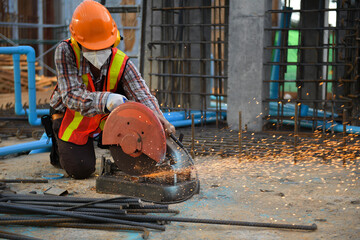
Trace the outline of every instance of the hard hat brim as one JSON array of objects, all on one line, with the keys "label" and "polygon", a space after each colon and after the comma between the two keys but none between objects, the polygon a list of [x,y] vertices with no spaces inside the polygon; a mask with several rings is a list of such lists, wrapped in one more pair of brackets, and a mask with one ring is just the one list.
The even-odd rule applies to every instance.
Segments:
[{"label": "hard hat brim", "polygon": [[114,35],[105,40],[100,42],[88,42],[84,41],[84,42],[76,40],[81,44],[81,45],[90,50],[99,50],[111,47],[112,46],[113,46],[116,40],[116,35]]}]

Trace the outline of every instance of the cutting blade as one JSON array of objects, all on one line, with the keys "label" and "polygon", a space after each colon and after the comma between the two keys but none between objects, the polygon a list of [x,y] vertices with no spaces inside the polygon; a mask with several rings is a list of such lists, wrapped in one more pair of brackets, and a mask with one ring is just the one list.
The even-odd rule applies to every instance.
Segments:
[{"label": "cutting blade", "polygon": [[120,146],[110,146],[110,151],[116,165],[121,171],[127,174],[132,175],[138,176],[150,174],[159,171],[157,164],[158,163],[146,155],[144,154],[139,155],[141,156],[133,157],[125,153],[124,152]]},{"label": "cutting blade", "polygon": [[[165,159],[166,151],[166,141],[165,132],[160,121],[153,111],[141,103],[133,102],[128,102],[121,105],[111,112],[105,123],[102,139],[103,145],[114,145],[117,147],[121,147],[122,152],[120,156],[123,154],[129,155],[129,159],[136,159],[144,154],[156,163],[161,163]],[[142,157],[140,159],[146,159],[148,158]],[[115,155],[115,159],[119,157]]]}]

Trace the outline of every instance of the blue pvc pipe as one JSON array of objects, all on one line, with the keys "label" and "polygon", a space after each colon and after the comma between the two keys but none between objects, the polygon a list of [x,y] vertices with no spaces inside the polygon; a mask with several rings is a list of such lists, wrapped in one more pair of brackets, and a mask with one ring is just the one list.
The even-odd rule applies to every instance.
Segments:
[{"label": "blue pvc pipe", "polygon": [[[295,116],[295,112],[293,111],[285,110],[285,108],[282,112],[280,109],[280,115],[277,110],[276,108],[276,110],[270,109],[269,114],[271,116]],[[305,115],[300,115],[303,116],[307,116]]]},{"label": "blue pvc pipe", "polygon": [[[53,144],[49,144],[51,145],[47,147],[46,148],[42,148],[36,149],[30,151],[29,155],[32,154],[47,152],[49,152],[51,150],[51,146]],[[44,132],[41,138],[39,139],[42,140],[50,141],[51,139],[48,138],[45,132]]]},{"label": "blue pvc pipe", "polygon": [[24,115],[25,113],[24,109],[22,107],[21,85],[20,70],[20,55],[18,54],[13,54],[12,56],[13,60],[14,74],[14,83],[15,101],[15,111],[16,115]]},{"label": "blue pvc pipe", "polygon": [[[333,128],[334,132],[343,132],[343,124],[337,122],[333,123],[335,124],[326,122],[325,125],[325,129],[331,131]],[[346,133],[349,134],[360,134],[360,127],[358,126],[356,126],[346,125],[345,128]],[[317,121],[316,123],[317,127],[323,129],[324,125],[324,122],[322,121]],[[308,121],[311,123],[312,123],[312,121]]]},{"label": "blue pvc pipe", "polygon": [[223,101],[224,99],[224,97],[222,96],[217,96],[211,95],[210,98],[210,100],[216,100],[217,98]]},{"label": "blue pvc pipe", "polygon": [[[287,13],[281,13],[280,20],[280,28],[287,28],[290,26],[291,12]],[[270,99],[275,99],[279,98],[279,83],[277,82],[270,82]],[[270,80],[279,80],[279,72],[280,66],[278,65],[272,65],[271,70],[271,75]],[[272,61],[276,63],[280,61],[280,49],[275,49],[274,52],[274,56]],[[274,46],[279,47],[281,44],[281,31],[277,31],[278,36],[275,43],[274,42]],[[292,10],[292,8],[286,7],[281,8],[284,10]]]},{"label": "blue pvc pipe", "polygon": [[0,156],[5,156],[5,155],[17,153],[29,151],[36,149],[46,148],[51,147],[52,143],[51,138],[48,142],[48,139],[43,139],[37,141],[29,142],[15,145],[3,147],[0,148]]},{"label": "blue pvc pipe", "polygon": [[[287,103],[282,106],[281,102],[279,105],[277,102],[270,102],[269,105],[270,109],[269,110],[269,114],[272,116],[278,116],[278,105],[280,110],[280,116],[282,112],[282,107],[283,109],[283,115],[281,116],[294,116],[295,114],[295,104],[293,103]],[[299,109],[300,116],[308,116],[308,112],[309,106],[302,104],[300,108]],[[293,115],[288,115],[291,114]]]},{"label": "blue pvc pipe", "polygon": [[[349,125],[349,127],[347,124],[346,129],[346,133],[349,134],[355,134],[360,135],[360,127],[358,126],[353,126]],[[340,132],[344,131],[342,129],[343,129],[343,125],[338,124],[337,126],[336,124],[336,131]],[[341,128],[341,131],[340,129]]]},{"label": "blue pvc pipe", "polygon": [[[181,120],[173,121],[169,122],[175,126],[173,127],[178,127],[191,126],[192,122],[191,118],[186,120]],[[208,123],[215,122],[216,120],[216,116],[214,117],[207,117],[205,122]],[[198,119],[194,119],[194,123],[195,125],[200,124],[202,120],[201,118],[196,118]]]},{"label": "blue pvc pipe", "polygon": [[[204,112],[198,111],[190,111],[190,114],[185,119],[185,111],[179,111],[177,112],[167,112],[163,113],[164,117],[172,124],[175,126],[173,127],[178,127],[191,126],[191,122],[190,115],[194,114],[194,120],[195,124],[197,124],[201,123],[202,119],[201,117],[205,115]],[[206,111],[206,121],[203,117],[204,122],[208,123],[216,121],[216,112],[210,111]],[[226,117],[226,113],[221,113],[219,116],[220,119],[224,119]]]},{"label": "blue pvc pipe", "polygon": [[36,98],[35,75],[35,50],[30,46],[17,46],[15,47],[0,47],[0,54],[13,54],[14,66],[14,78],[15,100],[15,113],[18,115],[24,115],[25,111],[22,108],[21,93],[20,70],[20,54],[27,54],[28,76],[28,82],[29,104],[28,120],[31,125],[41,125],[41,119],[37,117],[36,104]]},{"label": "blue pvc pipe", "polygon": [[[315,116],[315,110],[307,105],[303,104],[301,104],[300,116]],[[269,114],[272,116],[278,116],[277,112],[278,108],[278,103],[276,102],[270,102],[269,105],[270,109]],[[293,103],[286,103],[285,105],[284,103],[283,111],[287,113],[287,114],[292,112],[294,114],[291,116],[294,116],[295,110],[295,104]],[[322,110],[318,110],[317,112],[317,116],[319,117],[323,117],[324,115],[324,111]],[[326,112],[326,117],[331,117],[332,115],[332,113],[330,112]],[[335,118],[339,116],[338,114],[334,113],[334,116]],[[281,112],[281,107],[282,107],[280,103],[280,114]],[[289,116],[287,115],[282,115],[285,116]]]},{"label": "blue pvc pipe", "polygon": [[[182,120],[186,120],[191,119],[191,115],[194,114],[194,118],[197,119],[205,118],[205,112],[206,114],[206,118],[212,117],[216,117],[216,112],[212,111],[200,112],[202,111],[190,111],[190,114],[187,114],[186,119],[185,116],[185,111],[179,111],[175,112],[167,112],[163,113],[164,117],[170,122]],[[219,117],[225,118],[226,116],[226,112],[223,112],[219,114]]]},{"label": "blue pvc pipe", "polygon": [[177,112],[164,112],[163,114],[164,116],[168,121],[181,120],[185,119],[185,111],[181,111]]},{"label": "blue pvc pipe", "polygon": [[[46,115],[50,114],[50,109],[36,109],[37,116],[38,115]],[[26,109],[26,114],[29,115],[30,113],[29,109]]]},{"label": "blue pvc pipe", "polygon": [[[177,112],[167,112],[163,113],[164,116],[169,122],[174,121],[182,120],[186,120],[185,115],[185,111],[181,111]],[[202,113],[201,111],[190,111],[190,114],[188,114],[187,119],[189,119],[190,118],[192,114],[194,114],[194,118],[201,118],[202,115],[204,115],[205,115],[204,111],[203,114]],[[216,113],[211,111],[206,111],[206,118],[207,117],[216,116]]]},{"label": "blue pvc pipe", "polygon": [[[221,104],[221,108],[222,110],[226,110],[227,108],[227,103],[223,103],[223,101]],[[215,101],[211,101],[210,103],[210,107],[215,108],[216,108],[216,102]]]},{"label": "blue pvc pipe", "polygon": [[[315,110],[313,108],[309,108],[307,114],[307,116],[315,116]],[[316,116],[319,117],[323,117],[324,115],[324,111],[322,110],[318,110]],[[332,113],[330,112],[326,112],[326,117],[331,117],[332,115]],[[339,115],[335,113],[334,114],[334,118],[340,117],[339,116]]]}]

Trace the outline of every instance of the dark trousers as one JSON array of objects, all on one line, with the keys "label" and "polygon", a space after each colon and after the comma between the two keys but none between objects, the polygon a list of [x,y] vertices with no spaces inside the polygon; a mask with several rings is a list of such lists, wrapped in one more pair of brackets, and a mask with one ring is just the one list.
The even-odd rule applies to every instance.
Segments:
[{"label": "dark trousers", "polygon": [[96,159],[94,147],[92,138],[89,138],[85,145],[77,145],[73,143],[64,141],[58,138],[58,134],[63,117],[52,121],[53,132],[54,134],[52,151],[50,156],[52,165],[60,165],[67,173],[70,177],[77,179],[83,179],[89,177],[95,170]]}]

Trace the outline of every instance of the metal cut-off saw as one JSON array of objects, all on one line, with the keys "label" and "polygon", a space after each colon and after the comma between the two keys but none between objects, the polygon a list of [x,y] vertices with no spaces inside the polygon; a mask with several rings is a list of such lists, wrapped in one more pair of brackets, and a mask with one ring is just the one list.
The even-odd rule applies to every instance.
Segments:
[{"label": "metal cut-off saw", "polygon": [[96,181],[96,191],[102,193],[118,194],[136,197],[149,201],[160,203],[175,203],[184,201],[190,198],[195,194],[199,193],[200,186],[193,160],[188,152],[177,138],[173,135],[167,139],[164,130],[160,121],[151,109],[140,103],[134,102],[128,102],[121,105],[111,112],[106,121],[104,126],[102,140],[102,145],[109,145],[110,152],[113,160],[102,158],[102,172]]}]

